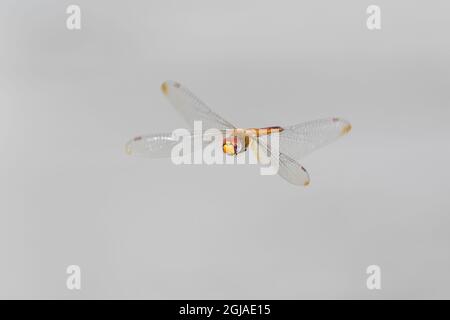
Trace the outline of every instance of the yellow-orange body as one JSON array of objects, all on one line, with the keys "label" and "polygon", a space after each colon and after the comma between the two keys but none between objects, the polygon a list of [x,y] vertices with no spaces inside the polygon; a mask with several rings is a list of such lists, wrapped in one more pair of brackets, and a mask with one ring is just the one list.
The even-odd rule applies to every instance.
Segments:
[{"label": "yellow-orange body", "polygon": [[242,152],[246,151],[250,143],[250,137],[258,137],[272,134],[275,132],[281,133],[284,129],[278,126],[272,127],[260,128],[234,129],[230,130],[229,135],[223,139],[223,153],[230,155],[236,155]]}]

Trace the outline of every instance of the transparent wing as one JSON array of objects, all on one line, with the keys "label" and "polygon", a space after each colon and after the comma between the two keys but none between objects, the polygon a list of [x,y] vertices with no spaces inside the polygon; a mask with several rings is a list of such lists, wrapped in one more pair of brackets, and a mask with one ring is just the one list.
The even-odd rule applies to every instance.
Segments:
[{"label": "transparent wing", "polygon": [[290,183],[296,185],[307,186],[310,182],[310,178],[308,173],[305,168],[298,163],[298,162],[284,154],[280,152],[279,159],[280,163],[279,170],[278,174],[284,179]]},{"label": "transparent wing", "polygon": [[149,135],[139,136],[131,140],[126,144],[125,149],[126,153],[130,155],[135,155],[153,158],[161,158],[170,157],[172,148],[180,141],[170,133],[163,133],[161,134],[153,134]]},{"label": "transparent wing", "polygon": [[189,126],[193,128],[194,121],[202,121],[203,129],[205,130],[213,128],[220,129],[234,128],[234,126],[230,123],[214,112],[204,103],[185,87],[178,83],[173,81],[167,81],[162,84],[161,89],[170,102],[186,121]]},{"label": "transparent wing", "polygon": [[[290,157],[282,153],[278,153],[278,159],[279,163],[278,174],[284,179],[290,183],[295,185],[306,186],[310,184],[310,178],[308,173],[305,168],[296,161]],[[276,155],[271,151],[269,146],[259,138],[252,137],[251,147],[257,158],[260,163],[267,165],[275,160]]]},{"label": "transparent wing", "polygon": [[298,160],[302,158],[313,151],[330,143],[342,136],[346,134],[351,130],[351,126],[349,122],[345,120],[336,118],[331,118],[327,119],[322,119],[303,123],[282,128],[285,130],[280,133],[279,146],[280,152],[285,154],[294,159]]},{"label": "transparent wing", "polygon": [[125,150],[127,154],[151,158],[167,158],[171,157],[174,146],[181,143],[182,139],[188,139],[191,149],[192,150],[185,150],[192,153],[194,146],[194,139],[197,138],[201,139],[214,136],[217,139],[222,139],[226,135],[226,131],[219,131],[212,133],[201,133],[195,134],[191,133],[187,133],[183,135],[176,135],[173,133],[166,133],[154,134],[139,136],[126,143]]}]

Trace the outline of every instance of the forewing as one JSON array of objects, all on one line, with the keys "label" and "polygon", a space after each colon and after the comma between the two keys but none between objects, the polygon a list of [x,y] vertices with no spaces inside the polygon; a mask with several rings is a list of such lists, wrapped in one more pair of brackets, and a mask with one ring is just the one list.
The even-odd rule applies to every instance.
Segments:
[{"label": "forewing", "polygon": [[186,121],[189,126],[193,128],[194,121],[202,121],[202,126],[203,130],[214,128],[221,130],[223,129],[234,128],[234,126],[230,123],[214,112],[204,103],[185,87],[178,83],[173,81],[167,81],[162,84],[161,89],[164,94],[175,108]]},{"label": "forewing", "polygon": [[[178,144],[182,143],[186,140],[191,149],[182,149],[191,155],[194,151],[195,140],[200,141],[201,144],[206,143],[211,143],[212,139],[219,139],[220,142],[226,134],[225,130],[220,131],[218,130],[210,130],[209,132],[195,133],[191,133],[187,131],[182,133],[178,132],[154,134],[138,136],[127,142],[125,149],[126,153],[130,155],[140,156],[150,158],[168,158],[172,156],[172,149]],[[203,150],[199,150],[201,153]],[[206,141],[208,142],[201,142]]]},{"label": "forewing", "polygon": [[160,134],[155,134],[139,136],[129,141],[126,145],[125,150],[127,154],[140,156],[152,158],[167,158],[171,156],[171,149],[180,141],[171,133],[164,133]]},{"label": "forewing", "polygon": [[280,151],[294,159],[299,160],[313,151],[330,143],[336,140],[340,137],[346,134],[351,130],[351,126],[349,122],[345,120],[336,118],[331,118],[327,119],[322,119],[303,123],[282,128],[285,130],[280,133],[279,145]]}]

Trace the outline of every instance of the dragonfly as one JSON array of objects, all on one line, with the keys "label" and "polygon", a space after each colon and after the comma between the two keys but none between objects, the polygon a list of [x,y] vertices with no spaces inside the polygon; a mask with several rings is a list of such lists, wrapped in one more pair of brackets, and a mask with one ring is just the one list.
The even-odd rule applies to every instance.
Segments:
[{"label": "dragonfly", "polygon": [[[301,186],[306,186],[310,184],[310,177],[307,171],[298,161],[313,151],[326,145],[349,133],[352,127],[348,121],[335,117],[310,121],[288,126],[275,126],[263,128],[240,128],[235,126],[216,113],[188,89],[176,81],[166,81],[161,86],[161,90],[175,109],[192,129],[194,121],[201,121],[203,129],[216,129],[227,133],[223,139],[222,146],[223,153],[228,156],[236,156],[250,149],[258,155],[263,153],[271,159],[277,156],[278,164],[278,175],[291,184]],[[170,133],[158,133],[138,136],[127,142],[125,147],[126,153],[153,158],[159,158],[170,157],[173,147],[179,143],[179,138]],[[278,150],[273,150],[267,141],[261,138],[266,135],[272,136],[275,132],[278,136]],[[190,137],[195,137],[192,132]]]}]

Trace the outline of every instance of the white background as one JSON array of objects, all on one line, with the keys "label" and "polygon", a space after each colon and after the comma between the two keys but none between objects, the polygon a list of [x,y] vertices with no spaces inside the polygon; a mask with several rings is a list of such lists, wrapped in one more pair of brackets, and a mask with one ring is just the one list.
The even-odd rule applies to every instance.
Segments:
[{"label": "white background", "polygon": [[[449,1],[237,1],[61,1],[1,0],[0,13],[0,298],[276,298],[450,298],[449,104],[450,62]],[[183,83],[225,118],[243,128],[293,124],[318,118],[337,116],[348,119],[354,125],[350,135],[304,159],[303,164],[312,176],[309,188],[293,187],[278,177],[261,176],[256,166],[175,166],[168,160],[152,160],[129,157],[124,152],[124,143],[137,134],[168,132],[185,125],[160,92],[160,84],[169,78]],[[382,291],[369,291],[366,287],[366,266],[377,263],[382,269]],[[69,291],[66,287],[66,266],[76,264],[82,268],[82,291]],[[366,27],[366,8],[373,3],[381,6],[382,31],[369,31]],[[82,9],[82,30],[66,30],[66,7],[77,3]]]}]

